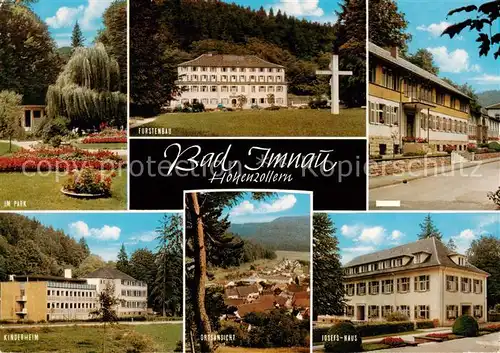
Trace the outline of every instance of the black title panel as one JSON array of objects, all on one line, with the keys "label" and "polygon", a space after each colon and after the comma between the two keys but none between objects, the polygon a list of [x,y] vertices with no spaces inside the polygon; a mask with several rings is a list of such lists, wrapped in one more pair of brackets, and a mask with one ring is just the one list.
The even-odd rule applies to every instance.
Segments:
[{"label": "black title panel", "polygon": [[134,210],[171,210],[183,208],[183,190],[257,189],[261,190],[268,189],[313,191],[314,211],[335,210],[366,210],[366,140],[298,139],[181,139],[130,139],[130,208]]}]

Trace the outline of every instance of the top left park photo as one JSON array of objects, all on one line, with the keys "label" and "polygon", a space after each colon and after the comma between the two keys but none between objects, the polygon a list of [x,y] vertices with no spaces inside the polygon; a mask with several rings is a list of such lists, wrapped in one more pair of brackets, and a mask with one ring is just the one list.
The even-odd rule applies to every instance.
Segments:
[{"label": "top left park photo", "polygon": [[0,210],[127,210],[127,0],[0,0]]}]

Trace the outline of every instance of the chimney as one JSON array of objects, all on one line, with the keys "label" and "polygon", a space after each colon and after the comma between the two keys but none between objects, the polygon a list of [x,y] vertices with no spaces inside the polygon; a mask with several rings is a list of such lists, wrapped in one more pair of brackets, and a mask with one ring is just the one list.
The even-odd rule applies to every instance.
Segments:
[{"label": "chimney", "polygon": [[399,55],[399,48],[397,47],[392,47],[391,46],[390,51],[391,56],[397,59],[398,59]]},{"label": "chimney", "polygon": [[72,277],[72,270],[70,269],[65,269],[64,272],[64,278],[71,279]]}]

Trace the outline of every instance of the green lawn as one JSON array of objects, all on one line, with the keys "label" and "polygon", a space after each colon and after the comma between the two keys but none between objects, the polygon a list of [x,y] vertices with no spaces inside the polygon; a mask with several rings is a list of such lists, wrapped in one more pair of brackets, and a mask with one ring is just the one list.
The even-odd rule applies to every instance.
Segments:
[{"label": "green lawn", "polygon": [[10,153],[9,150],[9,143],[4,142],[0,142],[0,156],[5,156],[17,151],[20,149],[19,147],[13,144],[12,145],[12,149]]},{"label": "green lawn", "polygon": [[171,129],[171,136],[356,136],[365,137],[365,110],[360,108],[342,109],[339,116],[335,116],[326,110],[295,109],[275,111],[255,111],[251,110],[228,112],[184,113],[171,113],[161,115],[153,122],[131,129],[131,136],[141,136],[149,134],[140,130],[146,128],[160,128]]},{"label": "green lawn", "polygon": [[90,144],[78,143],[74,143],[73,145],[78,148],[85,149],[89,149],[100,150],[98,149],[105,150],[109,149],[116,150],[127,149],[127,144],[125,143],[98,143]]},{"label": "green lawn", "polygon": [[134,326],[135,330],[140,333],[145,334],[151,337],[156,343],[159,346],[160,352],[172,352],[176,347],[178,341],[182,341],[182,324],[155,324],[153,325],[138,325]]},{"label": "green lawn", "polygon": [[[11,173],[0,173],[0,210],[125,210],[127,207],[127,168],[117,171],[117,176],[113,178],[112,189],[112,197],[99,199],[80,199],[69,197],[61,193],[60,190],[66,177],[61,173],[54,172],[37,174],[27,173],[28,175],[19,172]],[[15,201],[26,201],[26,206],[15,204]],[[5,204],[6,201],[11,201],[10,206]]]},{"label": "green lawn", "polygon": [[[143,332],[134,329],[134,326],[122,325],[107,325],[105,332],[102,326],[80,326],[58,327],[27,328],[19,329],[0,329],[0,336],[3,338],[0,344],[0,349],[4,352],[34,352],[43,353],[47,352],[70,353],[78,353],[82,352],[91,353],[98,353],[102,352],[113,353],[135,352],[136,353],[165,352],[157,342],[153,336],[149,334],[148,329]],[[14,341],[5,339],[4,335],[11,334],[32,334],[31,340]],[[38,340],[35,340],[36,335],[38,335]],[[162,326],[160,325],[150,325],[153,326]]]}]

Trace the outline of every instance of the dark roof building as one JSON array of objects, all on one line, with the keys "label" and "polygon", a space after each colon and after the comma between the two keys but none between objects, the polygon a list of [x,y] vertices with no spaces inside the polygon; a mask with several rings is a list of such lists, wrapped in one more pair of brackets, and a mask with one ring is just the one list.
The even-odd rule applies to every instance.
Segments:
[{"label": "dark roof building", "polygon": [[136,281],[136,279],[135,279],[129,275],[115,268],[109,267],[104,267],[90,273],[85,276],[85,278],[93,278],[114,279],[118,279],[132,281]]},{"label": "dark roof building", "polygon": [[203,54],[198,57],[192,60],[179,64],[179,66],[217,67],[232,67],[255,68],[284,68],[284,66],[272,63],[262,59],[254,55],[243,55],[245,56],[237,55],[215,54]]}]

